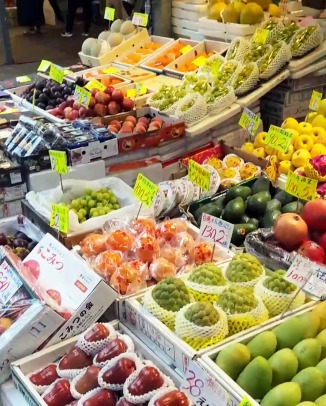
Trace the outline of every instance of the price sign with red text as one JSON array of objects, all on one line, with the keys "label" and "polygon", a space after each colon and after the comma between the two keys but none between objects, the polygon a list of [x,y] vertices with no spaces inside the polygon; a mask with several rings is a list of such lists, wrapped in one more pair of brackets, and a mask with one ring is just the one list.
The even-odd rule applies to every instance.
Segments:
[{"label": "price sign with red text", "polygon": [[228,248],[230,244],[234,227],[234,225],[226,221],[204,213],[203,212],[201,222],[200,231],[199,235],[204,239],[216,244],[219,244],[226,248]]},{"label": "price sign with red text", "polygon": [[226,406],[228,403],[228,395],[225,389],[213,378],[205,371],[194,361],[190,361],[189,366],[187,371],[183,382],[180,389],[187,394],[194,404],[200,406]]},{"label": "price sign with red text", "polygon": [[20,288],[23,284],[21,280],[13,268],[8,264],[5,259],[0,266],[0,304],[5,305],[15,294]]},{"label": "price sign with red text", "polygon": [[298,199],[302,199],[307,201],[312,200],[316,197],[316,189],[319,181],[313,179],[302,176],[290,171],[287,176],[287,179],[285,187],[285,191],[290,194],[298,198]]},{"label": "price sign with red text", "polygon": [[261,121],[260,117],[254,114],[253,112],[246,108],[245,107],[239,121],[239,126],[247,130],[251,135],[255,135],[261,122]]}]

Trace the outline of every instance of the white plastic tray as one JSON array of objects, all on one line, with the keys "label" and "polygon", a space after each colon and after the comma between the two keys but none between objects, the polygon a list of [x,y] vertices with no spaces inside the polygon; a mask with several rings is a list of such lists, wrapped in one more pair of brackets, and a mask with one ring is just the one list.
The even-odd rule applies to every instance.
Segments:
[{"label": "white plastic tray", "polygon": [[182,18],[196,22],[198,22],[199,18],[203,17],[207,15],[208,7],[205,5],[188,5],[186,4],[182,7],[172,7],[172,17]]},{"label": "white plastic tray", "polygon": [[321,45],[307,55],[297,60],[291,60],[289,64],[289,68],[291,72],[294,71],[298,71],[308,66],[319,59],[325,56],[326,50],[326,41],[324,41]]},{"label": "white plastic tray", "polygon": [[178,27],[182,29],[187,29],[191,30],[198,31],[199,27],[199,23],[194,21],[189,20],[182,18],[180,18],[172,17],[172,26],[174,27]]}]

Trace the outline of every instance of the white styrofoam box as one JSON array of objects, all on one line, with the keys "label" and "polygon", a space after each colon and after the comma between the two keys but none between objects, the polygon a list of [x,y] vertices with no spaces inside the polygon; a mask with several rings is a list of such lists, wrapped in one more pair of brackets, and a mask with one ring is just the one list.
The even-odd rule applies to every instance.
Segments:
[{"label": "white styrofoam box", "polygon": [[208,5],[194,5],[185,3],[177,2],[173,2],[172,7],[172,17],[181,18],[182,18],[196,22],[198,22],[199,18],[206,16],[208,11]]},{"label": "white styrofoam box", "polygon": [[307,67],[325,56],[326,46],[326,41],[323,42],[323,43],[314,50],[309,53],[301,58],[289,61],[289,68],[291,72],[296,72]]},{"label": "white styrofoam box", "polygon": [[172,30],[173,34],[175,34],[180,37],[187,38],[188,38],[195,41],[202,41],[205,39],[204,36],[199,33],[199,32],[182,28],[176,26],[172,26]]},{"label": "white styrofoam box", "polygon": [[[221,350],[227,348],[230,343],[229,341],[228,343],[222,344],[207,352],[198,361],[202,367],[222,385],[227,391],[230,396],[233,400],[232,405],[237,406],[245,396],[248,400],[250,405],[255,406],[259,406],[259,404],[235,382],[220,368],[216,365],[214,361]],[[258,334],[264,331],[272,329],[292,316],[299,315],[307,312],[315,306],[316,302],[310,302],[293,311],[287,312],[283,315],[275,317],[274,319],[270,319],[270,322],[252,329],[248,330],[248,333],[236,338],[235,342],[246,344]]]},{"label": "white styrofoam box", "polygon": [[199,24],[200,23],[189,20],[181,18],[172,17],[172,26],[174,27],[178,27],[182,29],[186,29],[196,31],[198,31],[199,27]]},{"label": "white styrofoam box", "polygon": [[197,2],[187,1],[172,1],[172,8],[180,8],[185,10],[192,11],[196,12],[201,13],[205,10],[207,13],[208,7],[208,3],[205,1],[201,1],[201,3]]},{"label": "white styrofoam box", "polygon": [[232,35],[239,36],[243,37],[253,35],[256,30],[260,25],[260,24],[253,25],[249,25],[232,23],[224,23],[204,17],[199,19],[200,28],[215,31],[221,31]]},{"label": "white styrofoam box", "polygon": [[24,406],[28,406],[28,404],[21,393],[15,388],[14,382],[11,380],[3,384],[0,388],[0,395],[2,403],[2,406],[17,406],[15,405]]},{"label": "white styrofoam box", "polygon": [[154,90],[158,91],[161,87],[163,85],[177,86],[181,84],[181,80],[176,78],[170,77],[163,75],[159,75],[144,82],[142,83]]},{"label": "white styrofoam box", "polygon": [[[64,179],[79,179],[90,180],[101,179],[106,176],[105,171],[105,164],[103,160],[98,160],[88,163],[69,167],[69,171],[67,175],[62,175]],[[50,170],[46,170],[40,172],[28,174],[27,179],[27,185],[28,191],[32,191],[39,192],[47,189],[51,189],[56,187],[59,183],[59,178],[58,174],[54,171]]]},{"label": "white styrofoam box", "polygon": [[[235,38],[238,38],[238,35],[229,34],[222,31],[217,31],[205,29],[200,27],[198,30],[199,34],[200,34],[206,38],[204,39],[215,40],[220,40],[228,43],[232,42]],[[252,36],[248,36],[243,36],[242,38],[249,40],[250,40]]]}]

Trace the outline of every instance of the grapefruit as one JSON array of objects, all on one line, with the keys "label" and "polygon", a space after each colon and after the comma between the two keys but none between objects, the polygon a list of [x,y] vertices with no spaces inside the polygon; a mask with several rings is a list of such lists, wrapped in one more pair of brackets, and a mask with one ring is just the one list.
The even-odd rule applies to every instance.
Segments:
[{"label": "grapefruit", "polygon": [[319,231],[321,232],[326,231],[326,200],[320,199],[315,199],[306,203],[301,214],[302,218],[306,223],[310,231]]},{"label": "grapefruit", "polygon": [[252,25],[257,24],[263,21],[264,15],[264,13],[262,7],[255,3],[249,3],[245,5],[241,11],[240,16],[240,24],[245,24]]},{"label": "grapefruit", "polygon": [[293,213],[284,213],[277,218],[274,227],[274,236],[276,240],[280,243],[289,251],[291,251],[299,247],[302,243],[308,239],[308,229],[307,225],[303,219],[297,214]]},{"label": "grapefruit", "polygon": [[259,5],[262,9],[266,11],[267,10],[268,10],[269,5],[273,2],[270,0],[248,0],[247,3],[255,3]]}]

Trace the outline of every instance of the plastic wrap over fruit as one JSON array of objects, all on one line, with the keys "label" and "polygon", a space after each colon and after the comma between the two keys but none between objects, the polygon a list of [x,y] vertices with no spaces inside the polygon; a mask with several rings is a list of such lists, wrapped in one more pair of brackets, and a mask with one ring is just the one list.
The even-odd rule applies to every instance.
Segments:
[{"label": "plastic wrap over fruit", "polygon": [[306,175],[307,176],[312,179],[315,179],[319,181],[326,181],[326,156],[324,155],[318,155],[310,160],[308,164],[304,167],[304,171]]}]

